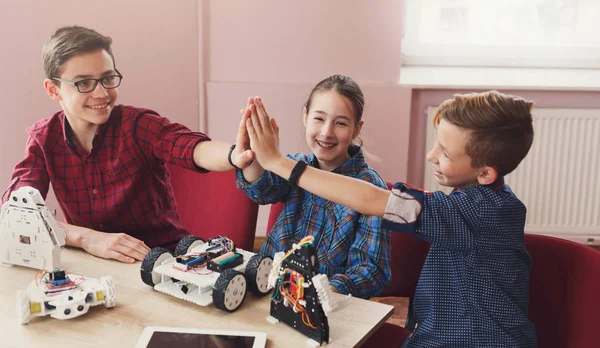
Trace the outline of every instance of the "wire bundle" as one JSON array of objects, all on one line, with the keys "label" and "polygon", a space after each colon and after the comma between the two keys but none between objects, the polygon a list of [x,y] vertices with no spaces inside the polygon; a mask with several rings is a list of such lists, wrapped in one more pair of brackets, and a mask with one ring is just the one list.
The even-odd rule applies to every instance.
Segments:
[{"label": "wire bundle", "polygon": [[224,250],[223,254],[234,251],[235,249],[235,245],[233,241],[226,237],[219,236],[216,238],[209,241],[216,244],[209,247],[204,251],[200,252],[193,252],[178,256],[176,258],[186,262],[178,262],[179,264],[183,264],[181,270],[193,272],[197,274],[204,275],[212,273],[212,271],[206,274],[197,272],[200,270],[206,268],[206,266],[211,259],[211,251],[216,250],[220,248]]},{"label": "wire bundle", "polygon": [[75,287],[79,287],[85,279],[84,277],[80,277],[74,280],[70,279],[67,275],[64,279],[68,279],[68,282],[63,283],[59,285],[54,285],[49,277],[48,277],[51,273],[43,269],[39,269],[34,275],[34,279],[36,283],[36,286],[40,287],[40,285],[44,285],[45,292],[51,291],[52,292],[60,291],[62,289],[67,290],[71,290]]},{"label": "wire bundle", "polygon": [[[306,309],[301,302],[304,298],[304,276],[288,268],[280,270],[280,276],[277,280],[274,293],[271,299],[275,301],[280,301],[280,297],[282,297],[293,306],[294,311],[301,313],[302,322],[307,326],[311,328],[317,328],[311,321]],[[312,244],[314,240],[314,236],[307,236],[303,238],[288,251],[279,261],[275,267],[279,269],[282,261],[291,255],[297,250],[304,246]],[[285,281],[285,276],[289,273],[289,281]]]}]

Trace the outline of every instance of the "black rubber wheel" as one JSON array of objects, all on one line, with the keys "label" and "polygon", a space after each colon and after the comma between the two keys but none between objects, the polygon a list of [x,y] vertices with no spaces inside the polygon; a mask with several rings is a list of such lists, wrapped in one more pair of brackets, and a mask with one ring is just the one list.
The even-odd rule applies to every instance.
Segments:
[{"label": "black rubber wheel", "polygon": [[174,257],[168,249],[161,247],[156,247],[151,249],[142,262],[140,271],[142,280],[144,283],[152,287],[161,282],[160,281],[160,274],[153,272],[154,268],[162,263],[162,261],[169,257]]},{"label": "black rubber wheel", "polygon": [[233,312],[241,306],[245,299],[247,292],[247,283],[245,275],[241,272],[231,269],[227,269],[221,273],[214,286],[213,293],[213,301],[216,307],[227,312]]},{"label": "black rubber wheel", "polygon": [[248,289],[254,294],[258,296],[264,296],[269,293],[271,289],[268,288],[268,277],[272,270],[272,265],[273,259],[269,256],[257,254],[252,256],[248,262],[245,269],[245,274],[248,281]]},{"label": "black rubber wheel", "polygon": [[[178,243],[175,249],[174,254],[176,256],[181,256],[186,254],[191,251],[190,250],[193,244],[193,248],[197,245],[205,243],[205,240],[199,237],[191,235],[187,235],[182,238]],[[195,243],[199,241],[202,243]]]}]

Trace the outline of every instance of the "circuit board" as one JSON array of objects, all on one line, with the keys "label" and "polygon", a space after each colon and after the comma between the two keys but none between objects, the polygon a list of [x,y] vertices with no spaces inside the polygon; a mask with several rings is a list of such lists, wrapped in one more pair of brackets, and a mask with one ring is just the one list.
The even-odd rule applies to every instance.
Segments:
[{"label": "circuit board", "polygon": [[276,319],[285,323],[320,344],[329,343],[329,327],[326,315],[321,304],[318,292],[313,278],[319,274],[319,265],[315,247],[310,243],[301,243],[297,248],[292,247],[288,253],[281,260],[278,266],[278,277],[271,303],[270,315]]}]

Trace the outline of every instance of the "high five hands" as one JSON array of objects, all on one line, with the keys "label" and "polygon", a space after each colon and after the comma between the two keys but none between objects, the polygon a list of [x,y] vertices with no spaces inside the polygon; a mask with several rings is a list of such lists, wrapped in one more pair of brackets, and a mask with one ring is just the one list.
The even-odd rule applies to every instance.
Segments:
[{"label": "high five hands", "polygon": [[[231,154],[231,160],[235,166],[239,168],[244,169],[251,165],[254,159],[254,153],[250,147],[250,139],[247,131],[244,116],[239,125],[238,132],[236,138],[235,147]],[[254,100],[253,98],[248,98],[246,109],[242,110],[242,114],[253,104]]]},{"label": "high five hands", "polygon": [[270,118],[260,97],[248,98],[247,108],[243,112],[240,128],[238,132],[238,139],[249,141],[249,148],[253,153],[255,158],[264,169],[269,170],[276,164],[278,160],[284,158],[279,149],[279,128],[274,118]]}]

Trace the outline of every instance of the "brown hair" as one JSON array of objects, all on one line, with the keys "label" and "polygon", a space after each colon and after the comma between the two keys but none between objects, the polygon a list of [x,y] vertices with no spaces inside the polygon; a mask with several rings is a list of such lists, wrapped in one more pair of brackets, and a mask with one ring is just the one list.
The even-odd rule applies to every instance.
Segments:
[{"label": "brown hair", "polygon": [[513,171],[526,156],[532,144],[534,133],[531,112],[534,103],[517,96],[503,94],[496,91],[490,91],[482,93],[457,94],[442,103],[437,110],[433,120],[434,128],[443,120],[470,131],[470,135],[465,151],[472,159],[471,165],[475,168],[490,166],[496,169],[499,177],[506,175]]},{"label": "brown hair", "polygon": [[[350,77],[336,74],[326,78],[319,82],[312,90],[304,106],[309,113],[313,97],[317,93],[332,90],[332,89],[349,100],[353,106],[355,117],[355,127],[359,125],[362,118],[364,107],[364,96],[358,84]],[[362,146],[362,140],[358,137],[359,146]]]},{"label": "brown hair", "polygon": [[42,50],[42,58],[46,77],[50,79],[54,77],[60,77],[63,71],[64,65],[70,58],[80,53],[86,53],[93,52],[100,49],[104,49],[109,54],[113,60],[113,67],[115,63],[114,57],[111,48],[112,38],[101,35],[94,30],[78,26],[70,26],[59,28],[44,44]]}]

